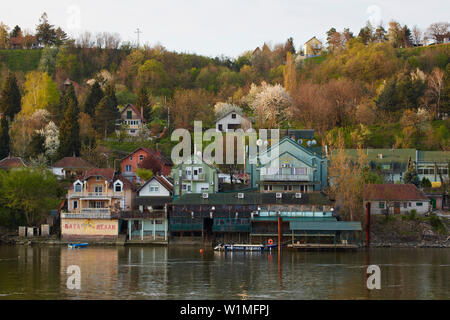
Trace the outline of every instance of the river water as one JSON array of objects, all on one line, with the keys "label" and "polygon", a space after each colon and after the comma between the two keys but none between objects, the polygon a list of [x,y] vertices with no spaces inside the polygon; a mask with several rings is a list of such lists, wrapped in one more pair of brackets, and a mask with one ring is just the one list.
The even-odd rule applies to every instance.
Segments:
[{"label": "river water", "polygon": [[[283,252],[279,258],[278,253],[221,253],[207,250],[200,254],[199,247],[153,247],[149,246],[95,247],[71,250],[63,246],[0,246],[0,299],[288,299],[450,299],[450,249],[393,249],[383,248],[350,252]],[[366,284],[368,265],[379,265],[381,272],[381,290],[368,290]],[[68,289],[67,282],[69,275],[66,270],[73,265],[80,267],[80,289]]]}]

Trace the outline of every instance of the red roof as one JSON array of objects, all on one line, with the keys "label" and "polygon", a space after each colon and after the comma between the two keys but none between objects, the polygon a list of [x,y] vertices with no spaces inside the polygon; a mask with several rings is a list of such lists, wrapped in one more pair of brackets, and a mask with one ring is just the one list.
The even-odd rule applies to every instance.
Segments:
[{"label": "red roof", "polygon": [[137,188],[135,184],[131,182],[127,179],[121,175],[120,174],[116,174],[114,177],[114,181],[120,180],[124,184],[124,188],[127,189],[136,190]]},{"label": "red roof", "polygon": [[372,200],[396,201],[406,200],[428,200],[427,196],[413,184],[370,184],[365,186],[363,192],[363,196],[364,200]]},{"label": "red roof", "polygon": [[8,157],[1,160],[0,161],[0,168],[5,169],[15,168],[26,167],[26,165],[23,160],[19,157],[12,157],[8,156]]},{"label": "red roof", "polygon": [[126,105],[122,111],[122,113],[129,107],[133,109],[133,111],[137,114],[140,119],[141,117],[142,122],[146,123],[146,120],[139,110],[133,105],[129,103],[129,104]]},{"label": "red roof", "polygon": [[84,180],[87,179],[92,176],[101,176],[105,178],[105,180],[110,181],[112,181],[114,177],[115,174],[114,169],[110,168],[92,168],[85,172],[84,176],[83,177]]},{"label": "red roof", "polygon": [[54,163],[52,167],[57,168],[93,168],[94,166],[87,161],[79,157],[65,157]]},{"label": "red roof", "polygon": [[135,154],[137,151],[142,150],[148,154],[150,156],[159,161],[164,165],[167,166],[171,166],[172,164],[172,162],[164,156],[161,152],[157,152],[149,148],[140,147],[132,152],[121,160],[121,161]]}]

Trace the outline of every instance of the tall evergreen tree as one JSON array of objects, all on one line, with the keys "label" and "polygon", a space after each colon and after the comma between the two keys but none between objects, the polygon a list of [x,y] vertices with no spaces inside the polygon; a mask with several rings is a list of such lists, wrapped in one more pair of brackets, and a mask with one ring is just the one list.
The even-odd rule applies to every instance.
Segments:
[{"label": "tall evergreen tree", "polygon": [[38,43],[42,44],[45,46],[49,46],[55,44],[56,40],[56,32],[53,25],[50,25],[48,21],[48,17],[46,13],[44,12],[39,20],[39,25],[37,25],[36,30],[36,36]]},{"label": "tall evergreen tree", "polygon": [[0,123],[0,159],[2,159],[8,156],[10,152],[10,145],[9,126],[8,121],[6,116],[3,116]]},{"label": "tall evergreen tree", "polygon": [[67,108],[71,102],[73,102],[78,112],[79,112],[78,102],[74,88],[75,87],[71,84],[67,86],[66,87],[60,97],[61,110],[58,118],[62,121],[62,120],[65,116],[67,109]]},{"label": "tall evergreen tree", "polygon": [[88,114],[92,117],[96,116],[95,115],[95,109],[101,100],[104,96],[104,94],[98,82],[96,81],[92,86],[89,93],[87,97],[83,108],[83,112]]},{"label": "tall evergreen tree", "polygon": [[150,100],[146,88],[142,87],[138,89],[136,105],[140,111],[142,107],[144,118],[148,121],[150,121],[151,117],[151,110],[152,112]]},{"label": "tall evergreen tree", "polygon": [[64,119],[60,125],[59,134],[60,145],[59,146],[58,153],[61,158],[74,155],[79,156],[81,148],[80,133],[80,128],[78,120],[79,111],[77,106],[73,100],[69,100]]},{"label": "tall evergreen tree", "polygon": [[3,85],[0,96],[0,112],[7,116],[12,120],[14,119],[15,115],[21,111],[21,94],[17,82],[15,75],[13,73],[9,73]]},{"label": "tall evergreen tree", "polygon": [[404,182],[407,184],[413,184],[417,187],[420,187],[421,182],[420,181],[416,168],[413,162],[410,157],[408,164],[408,167],[406,172],[405,173],[404,178]]},{"label": "tall evergreen tree", "polygon": [[96,130],[98,134],[105,137],[105,138],[115,130],[115,126],[116,120],[118,120],[120,116],[120,113],[114,100],[109,94],[102,99],[96,109],[95,113],[95,117],[96,121],[95,122]]}]

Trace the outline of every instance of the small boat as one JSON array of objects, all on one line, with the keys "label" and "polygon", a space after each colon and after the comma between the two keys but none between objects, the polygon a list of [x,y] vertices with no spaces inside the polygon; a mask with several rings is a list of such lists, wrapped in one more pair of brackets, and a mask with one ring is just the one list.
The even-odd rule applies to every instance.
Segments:
[{"label": "small boat", "polygon": [[72,249],[79,248],[84,248],[88,246],[88,243],[69,243],[68,246],[68,248]]},{"label": "small boat", "polygon": [[265,251],[269,251],[272,249],[277,247],[277,245],[275,244],[266,245],[262,244],[219,244],[213,249],[216,251],[226,251],[224,252],[231,251],[257,251],[261,252]]}]

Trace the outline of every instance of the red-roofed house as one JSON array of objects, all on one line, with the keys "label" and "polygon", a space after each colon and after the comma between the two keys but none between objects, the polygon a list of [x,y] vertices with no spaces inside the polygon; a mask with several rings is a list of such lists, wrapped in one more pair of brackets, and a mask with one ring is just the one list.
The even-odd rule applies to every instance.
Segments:
[{"label": "red-roofed house", "polygon": [[146,122],[146,120],[143,115],[143,108],[139,111],[135,106],[131,104],[127,104],[124,108],[121,113],[121,119],[118,121],[122,124],[123,124],[127,125],[126,129],[129,135],[134,136],[138,134],[138,132]]},{"label": "red-roofed house", "polygon": [[67,211],[61,213],[61,234],[63,239],[117,238],[119,230],[119,218],[121,213],[133,210],[136,190],[136,186],[119,174],[115,174],[114,169],[104,168],[93,168],[86,171],[82,177],[74,182],[67,194]]},{"label": "red-roofed house", "polygon": [[52,172],[56,175],[61,178],[72,178],[76,176],[82,176],[89,169],[95,167],[87,161],[79,157],[74,156],[72,157],[65,157],[54,163],[51,167]]},{"label": "red-roofed house", "polygon": [[364,187],[363,194],[364,208],[367,202],[371,202],[371,213],[378,214],[395,213],[393,214],[408,213],[412,210],[416,210],[420,214],[424,214],[430,211],[430,199],[420,190],[414,184],[369,184]]},{"label": "red-roofed house", "polygon": [[[157,171],[153,168],[159,168],[160,170],[159,174],[162,175],[167,176],[170,174],[172,167],[172,162],[168,159],[159,151],[155,151],[151,149],[142,147],[137,149],[121,160],[121,170],[123,175],[128,179],[133,182],[140,181],[136,174],[136,170],[138,167],[148,169],[152,169],[153,171]],[[154,172],[155,175],[159,172]]]},{"label": "red-roofed house", "polygon": [[18,168],[23,168],[27,167],[27,166],[21,157],[13,157],[9,156],[1,160],[0,161],[0,169],[7,170]]}]

